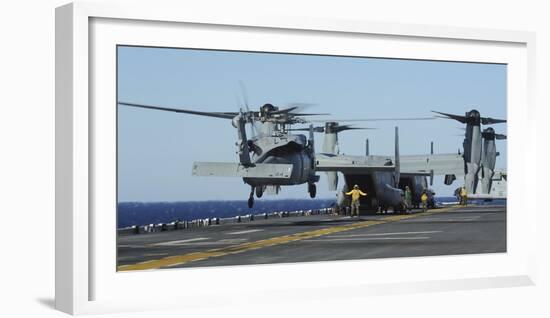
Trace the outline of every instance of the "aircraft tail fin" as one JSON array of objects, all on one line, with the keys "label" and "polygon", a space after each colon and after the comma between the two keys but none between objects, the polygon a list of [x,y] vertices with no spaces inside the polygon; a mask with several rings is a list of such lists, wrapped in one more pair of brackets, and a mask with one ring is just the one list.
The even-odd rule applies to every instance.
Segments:
[{"label": "aircraft tail fin", "polygon": [[397,188],[399,184],[400,176],[400,165],[399,146],[399,139],[398,128],[396,125],[395,130],[395,184],[396,182],[395,187]]}]

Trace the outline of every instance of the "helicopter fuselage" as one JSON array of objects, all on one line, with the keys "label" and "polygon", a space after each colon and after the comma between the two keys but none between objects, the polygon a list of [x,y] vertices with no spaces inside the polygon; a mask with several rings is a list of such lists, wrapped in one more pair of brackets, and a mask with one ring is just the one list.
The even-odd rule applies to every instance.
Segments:
[{"label": "helicopter fuselage", "polygon": [[312,149],[304,135],[292,135],[283,133],[270,136],[264,136],[249,140],[249,149],[253,150],[252,160],[253,164],[292,164],[292,170],[290,178],[243,178],[244,182],[254,187],[270,185],[294,185],[306,183],[312,183],[318,180],[315,175],[314,156]]}]

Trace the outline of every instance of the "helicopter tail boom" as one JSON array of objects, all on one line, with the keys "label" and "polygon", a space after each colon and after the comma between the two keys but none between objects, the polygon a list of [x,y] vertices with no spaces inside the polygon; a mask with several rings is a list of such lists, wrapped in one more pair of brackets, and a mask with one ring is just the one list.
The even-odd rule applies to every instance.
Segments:
[{"label": "helicopter tail boom", "polygon": [[195,176],[207,176],[230,177],[257,178],[289,179],[291,176],[293,165],[291,164],[271,164],[259,163],[252,166],[245,166],[239,163],[219,162],[194,162],[192,173]]}]

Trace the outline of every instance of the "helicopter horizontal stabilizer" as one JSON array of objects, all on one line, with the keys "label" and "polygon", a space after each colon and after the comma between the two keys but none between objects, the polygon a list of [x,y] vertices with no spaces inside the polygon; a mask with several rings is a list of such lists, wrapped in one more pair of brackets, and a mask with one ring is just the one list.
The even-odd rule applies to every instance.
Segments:
[{"label": "helicopter horizontal stabilizer", "polygon": [[217,162],[194,162],[192,174],[195,176],[207,176],[230,177],[257,178],[265,178],[286,179],[290,178],[293,166],[292,164],[265,164],[261,163],[250,166],[245,166],[239,163]]}]

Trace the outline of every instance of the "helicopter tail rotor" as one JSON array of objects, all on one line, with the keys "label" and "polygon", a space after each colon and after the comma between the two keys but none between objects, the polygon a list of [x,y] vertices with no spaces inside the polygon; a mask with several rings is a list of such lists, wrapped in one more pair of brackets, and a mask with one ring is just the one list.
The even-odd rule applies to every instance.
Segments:
[{"label": "helicopter tail rotor", "polygon": [[244,166],[251,166],[252,164],[250,154],[250,150],[247,137],[245,128],[246,120],[242,111],[233,120],[233,125],[237,127],[238,135],[237,147],[238,147],[237,153],[238,153],[240,163]]},{"label": "helicopter tail rotor", "polygon": [[249,103],[248,95],[246,87],[243,81],[239,79],[239,85],[241,93],[242,102],[246,110],[246,116],[247,116],[246,120],[251,126],[252,137],[254,137],[258,135],[255,119],[256,116],[255,113],[250,110]]}]

